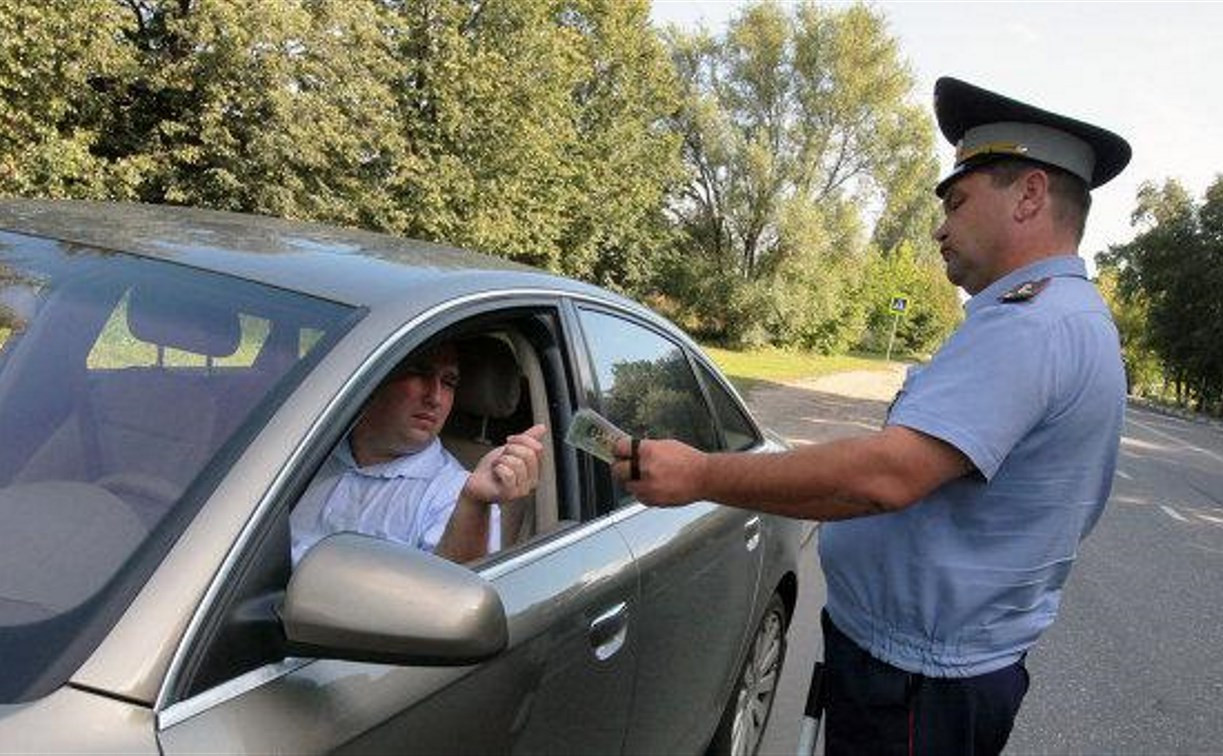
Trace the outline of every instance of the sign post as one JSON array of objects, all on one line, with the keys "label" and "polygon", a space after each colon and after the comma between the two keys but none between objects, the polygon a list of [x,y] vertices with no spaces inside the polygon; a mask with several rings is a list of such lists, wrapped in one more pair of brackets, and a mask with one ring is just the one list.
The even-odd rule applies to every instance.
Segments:
[{"label": "sign post", "polygon": [[901,316],[907,309],[907,298],[902,296],[893,296],[890,303],[890,308],[893,312],[893,322],[886,356],[886,360],[890,362],[894,341],[899,320]]}]

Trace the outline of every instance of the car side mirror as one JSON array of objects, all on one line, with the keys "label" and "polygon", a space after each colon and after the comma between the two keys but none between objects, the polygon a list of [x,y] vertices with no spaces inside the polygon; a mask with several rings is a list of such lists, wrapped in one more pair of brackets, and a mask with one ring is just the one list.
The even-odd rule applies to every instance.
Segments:
[{"label": "car side mirror", "polygon": [[280,613],[290,655],[416,665],[455,666],[479,662],[500,653],[509,644],[505,609],[494,587],[471,570],[415,548],[355,533],[340,533],[323,539],[308,551],[293,572]]}]

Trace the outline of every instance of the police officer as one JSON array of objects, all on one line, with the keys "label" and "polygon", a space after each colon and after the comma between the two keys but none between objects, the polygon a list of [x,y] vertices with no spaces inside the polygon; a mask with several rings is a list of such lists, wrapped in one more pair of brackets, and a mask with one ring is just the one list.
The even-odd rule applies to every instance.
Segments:
[{"label": "police officer", "polygon": [[946,218],[934,233],[951,282],[969,292],[965,321],[926,365],[911,371],[879,432],[775,454],[705,454],[670,439],[620,443],[614,472],[641,501],[662,507],[701,499],[823,522],[818,543],[829,596],[822,616],[826,662],[826,753],[1000,753],[1028,685],[1024,655],[1054,619],[1079,542],[1096,523],[1109,494],[1123,419],[1125,385],[1117,331],[1077,252],[1090,202],[1089,190],[1116,176],[1131,158],[1129,144],[1112,132],[1004,97],[958,80],[944,77],[935,86],[935,109],[941,131],[958,148],[954,168],[936,187]]}]

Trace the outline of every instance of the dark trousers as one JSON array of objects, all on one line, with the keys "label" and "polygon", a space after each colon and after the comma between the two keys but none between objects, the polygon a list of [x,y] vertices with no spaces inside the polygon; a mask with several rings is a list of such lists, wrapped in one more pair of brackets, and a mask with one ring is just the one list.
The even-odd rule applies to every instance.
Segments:
[{"label": "dark trousers", "polygon": [[943,756],[1000,754],[1006,743],[1030,680],[1023,660],[999,670],[972,678],[932,678],[899,670],[872,657],[839,631],[824,611],[821,618],[824,636],[825,755],[830,756],[853,756],[892,755]]}]

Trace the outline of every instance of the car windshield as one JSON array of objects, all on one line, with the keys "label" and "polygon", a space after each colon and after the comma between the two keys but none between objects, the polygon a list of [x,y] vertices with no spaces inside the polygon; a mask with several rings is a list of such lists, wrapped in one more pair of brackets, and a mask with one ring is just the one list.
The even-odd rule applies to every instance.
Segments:
[{"label": "car windshield", "polygon": [[64,682],[100,641],[189,522],[231,458],[243,448],[275,406],[358,314],[350,307],[172,263],[0,231],[0,515],[0,704],[35,699]]}]

